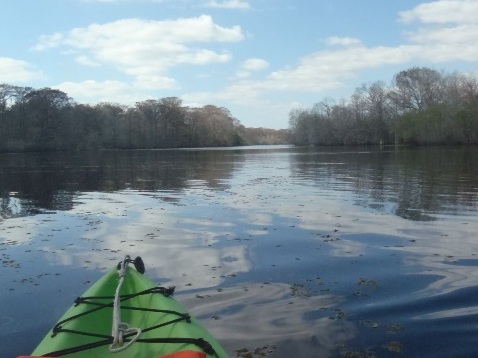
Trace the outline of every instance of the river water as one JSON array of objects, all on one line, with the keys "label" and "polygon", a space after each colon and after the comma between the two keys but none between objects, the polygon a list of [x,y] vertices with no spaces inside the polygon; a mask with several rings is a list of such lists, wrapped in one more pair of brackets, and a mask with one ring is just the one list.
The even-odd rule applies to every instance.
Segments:
[{"label": "river water", "polygon": [[176,297],[215,335],[233,357],[475,357],[477,353],[478,317],[478,148],[387,148],[382,150],[366,148],[319,149],[267,146],[208,150],[126,151],[0,155],[0,318],[2,357],[29,354],[72,301],[127,254],[144,258],[147,275],[162,285],[176,285]]}]

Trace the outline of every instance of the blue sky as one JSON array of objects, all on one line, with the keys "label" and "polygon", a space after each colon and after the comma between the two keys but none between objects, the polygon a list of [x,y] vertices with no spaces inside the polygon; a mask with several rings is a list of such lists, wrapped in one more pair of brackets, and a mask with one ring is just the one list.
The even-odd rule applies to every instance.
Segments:
[{"label": "blue sky", "polygon": [[113,102],[128,105],[147,99],[175,96],[182,99],[184,105],[195,107],[210,104],[228,108],[246,127],[288,128],[289,111],[295,108],[308,108],[325,98],[348,99],[357,87],[380,80],[388,84],[399,71],[415,66],[426,66],[440,71],[478,74],[478,0],[401,1],[397,0],[17,0],[2,2],[0,21],[0,82],[20,86],[59,88],[81,103]]}]

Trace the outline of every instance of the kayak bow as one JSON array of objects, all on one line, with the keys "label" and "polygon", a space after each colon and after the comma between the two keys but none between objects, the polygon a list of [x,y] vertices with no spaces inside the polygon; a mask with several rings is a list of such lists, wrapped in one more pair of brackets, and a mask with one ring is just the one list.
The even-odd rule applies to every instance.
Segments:
[{"label": "kayak bow", "polygon": [[[140,358],[225,358],[229,356],[212,335],[193,317],[188,314],[183,306],[172,297],[174,287],[167,288],[158,286],[144,276],[144,265],[140,257],[132,260],[127,255],[124,260],[101,278],[80,297],[76,299],[74,305],[68,309],[58,322],[36,348],[30,357],[41,357],[98,358],[114,357],[121,358],[131,357]],[[135,268],[129,267],[128,263],[134,263]]]}]

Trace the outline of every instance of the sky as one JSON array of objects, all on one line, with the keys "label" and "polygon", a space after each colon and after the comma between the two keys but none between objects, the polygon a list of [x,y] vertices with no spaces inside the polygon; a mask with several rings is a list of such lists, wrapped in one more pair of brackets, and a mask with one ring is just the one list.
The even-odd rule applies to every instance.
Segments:
[{"label": "sky", "polygon": [[180,97],[184,106],[199,107],[209,104],[227,108],[245,127],[288,128],[289,112],[297,108],[310,108],[316,103],[328,98],[338,102],[349,99],[357,87],[379,81],[391,86],[394,75],[413,66],[427,67],[448,73],[456,72],[478,75],[478,0],[438,0],[432,1],[404,0],[17,0],[2,2],[0,16],[0,83],[37,88],[49,87],[62,90],[79,103],[111,102],[131,106],[140,101],[168,97]]}]

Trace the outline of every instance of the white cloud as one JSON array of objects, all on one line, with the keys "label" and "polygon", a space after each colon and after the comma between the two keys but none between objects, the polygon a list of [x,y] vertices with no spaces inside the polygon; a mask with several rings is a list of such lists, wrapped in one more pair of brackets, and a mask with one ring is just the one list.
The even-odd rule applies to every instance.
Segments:
[{"label": "white cloud", "polygon": [[[137,19],[125,19],[103,24],[93,24],[87,27],[76,28],[64,34],[56,34],[40,37],[39,43],[33,48],[37,50],[45,50],[61,46],[67,48],[77,55],[77,61],[86,65],[101,64],[115,67],[122,72],[135,77],[137,85],[146,88],[155,89],[170,88],[176,85],[174,80],[164,76],[168,70],[179,65],[204,65],[227,62],[231,60],[231,54],[225,51],[219,52],[207,48],[201,44],[211,43],[234,42],[243,40],[244,36],[239,26],[234,26],[227,28],[215,24],[210,16],[204,15],[194,18],[185,18],[174,20],[157,21]],[[150,83],[146,83],[148,78],[152,79]]]},{"label": "white cloud", "polygon": [[81,0],[82,2],[89,3],[97,2],[104,3],[110,3],[129,2],[136,2],[140,3],[141,2],[151,2],[160,3],[169,1],[171,0]]},{"label": "white cloud", "polygon": [[330,45],[349,46],[361,45],[362,43],[359,39],[348,37],[341,37],[333,36],[331,37],[330,37],[325,40],[326,44]]},{"label": "white cloud", "polygon": [[241,66],[242,69],[249,71],[259,71],[268,67],[269,63],[266,61],[262,59],[258,58],[252,58],[243,62]]},{"label": "white cloud", "polygon": [[[359,39],[347,37],[330,37],[325,41],[329,45],[340,45],[345,47],[339,49],[320,51],[302,58],[297,66],[272,72],[264,82],[248,83],[259,91],[282,90],[307,91],[321,91],[339,87],[345,80],[355,77],[361,70],[396,64],[404,64],[416,61],[444,62],[457,60],[470,61],[478,61],[478,0],[447,0],[422,4],[411,10],[400,14],[402,21],[409,22],[413,20],[421,21],[426,26],[407,34],[409,42],[394,47],[386,46],[366,47]],[[441,24],[457,22],[455,27],[436,26]]]},{"label": "white cloud", "polygon": [[[478,19],[475,15],[478,11],[478,0],[447,0],[422,4],[411,10],[400,14],[401,21],[408,22],[415,20],[421,21],[425,26],[407,34],[408,42],[394,47],[386,46],[366,47],[359,39],[348,37],[339,37],[333,36],[326,39],[326,44],[344,46],[344,48],[325,50],[303,57],[295,67],[282,69],[271,73],[265,81],[247,84],[254,87],[259,91],[282,90],[307,91],[322,91],[335,88],[342,85],[343,81],[354,77],[362,70],[396,64],[405,64],[414,61],[444,62],[457,60],[470,61],[478,61]],[[445,26],[441,24],[455,22],[456,26]]]},{"label": "white cloud", "polygon": [[224,0],[226,1],[210,0],[212,1],[208,1],[205,5],[206,7],[217,8],[232,9],[236,9],[247,10],[251,8],[250,3],[249,5],[248,1],[242,0]]},{"label": "white cloud", "polygon": [[134,86],[140,89],[149,90],[153,90],[158,88],[167,89],[171,89],[179,87],[176,81],[172,78],[164,76],[156,75],[151,75],[145,74],[147,75],[137,75],[134,82]]},{"label": "white cloud", "polygon": [[28,62],[16,59],[5,57],[0,57],[0,83],[7,83],[12,84],[18,82],[25,82],[42,77],[41,72],[35,70],[33,66],[28,63]]},{"label": "white cloud", "polygon": [[269,67],[269,63],[266,61],[262,59],[256,58],[252,58],[243,62],[240,67],[236,74],[236,76],[240,78],[244,78],[248,77],[254,72],[260,71],[268,67]]},{"label": "white cloud", "polygon": [[478,1],[474,0],[440,0],[442,1],[437,1],[425,3],[419,5],[413,9],[408,11],[404,11],[400,13],[400,20],[406,23],[409,23],[416,20],[426,24],[437,23],[441,24],[456,23],[476,23],[478,11]]},{"label": "white cloud", "polygon": [[453,27],[447,27],[432,29],[421,29],[409,35],[410,38],[413,42],[425,45],[431,45],[434,43],[459,44],[476,43],[478,39],[478,23],[473,25],[464,25]]},{"label": "white cloud", "polygon": [[[244,79],[240,81],[236,81],[228,86],[219,93],[199,93],[186,95],[188,99],[206,103],[209,98],[221,99],[244,105],[256,104],[263,93],[267,92],[284,91],[321,91],[336,88],[342,84],[339,81],[354,75],[353,69],[368,67],[370,64],[364,60],[364,61],[349,62],[340,60],[344,56],[361,56],[360,52],[367,54],[368,51],[362,47],[361,49],[345,50],[339,51],[321,52],[307,56],[300,60],[299,64],[293,68],[287,68],[272,72],[263,80],[256,80]],[[247,78],[250,74],[250,71],[246,71],[242,69],[236,73],[237,77]]]},{"label": "white cloud", "polygon": [[74,60],[80,64],[87,66],[93,67],[97,67],[101,64],[97,62],[92,60],[91,58],[81,55],[83,56],[79,56]]},{"label": "white cloud", "polygon": [[293,68],[287,68],[272,72],[264,81],[247,81],[237,82],[230,86],[225,92],[242,93],[241,98],[247,93],[251,96],[266,91],[321,91],[333,89],[339,87],[344,79],[353,78],[361,70],[389,64],[396,64],[408,61],[417,55],[418,50],[417,46],[385,47],[376,47],[370,48],[363,46],[355,46],[333,51],[322,51],[306,56],[300,60],[297,66]]},{"label": "white cloud", "polygon": [[[356,38],[331,36],[325,40],[326,45],[341,47],[323,50],[301,57],[296,66],[283,68],[270,73],[264,80],[248,80],[236,81],[218,93],[189,94],[190,98],[220,98],[240,104],[253,104],[258,102],[264,93],[285,91],[300,92],[322,92],[340,88],[349,80],[355,78],[361,71],[389,65],[398,65],[423,61],[436,63],[459,60],[464,61],[478,61],[478,17],[474,16],[478,11],[478,0],[447,0],[422,4],[411,10],[400,14],[401,21],[408,22],[415,20],[421,21],[424,26],[415,31],[406,34],[407,42],[396,46],[382,46],[368,47]],[[246,78],[250,73],[241,68],[236,76]],[[446,26],[442,24],[456,22],[456,26]]]},{"label": "white cloud", "polygon": [[62,90],[77,101],[81,103],[86,103],[95,104],[101,102],[109,102],[125,104],[133,104],[137,101],[145,99],[145,95],[138,91],[132,86],[126,83],[119,81],[115,81],[109,80],[101,82],[90,80],[79,82],[64,82],[52,87]]},{"label": "white cloud", "polygon": [[411,10],[400,13],[400,20],[407,23],[417,20],[424,25],[417,30],[406,34],[411,43],[418,47],[416,58],[437,63],[457,60],[466,61],[478,61],[478,16],[478,0],[443,0],[422,4]]},{"label": "white cloud", "polygon": [[[444,63],[448,61],[478,61],[478,1],[474,0],[439,0],[425,2],[409,10],[397,14],[404,31],[403,43],[392,46],[368,46],[361,39],[350,36],[330,36],[324,40],[325,47],[304,55],[293,64],[265,73],[262,80],[253,80],[252,75],[270,67],[266,59],[252,57],[237,66],[235,76],[227,76],[232,82],[217,92],[188,93],[180,96],[191,103],[232,103],[259,109],[265,103],[273,107],[272,100],[265,101],[266,93],[273,96],[290,91],[292,95],[302,92],[316,93],[338,89],[355,79],[365,70],[392,65],[414,65],[418,63]],[[36,46],[35,50],[46,50],[59,47],[64,48],[80,63],[87,66],[110,66],[133,78],[129,85],[125,85],[128,93],[142,93],[147,90],[181,88],[169,70],[184,65],[201,66],[211,64],[222,64],[232,61],[233,55],[227,48],[221,49],[222,43],[243,41],[247,36],[239,26],[224,27],[216,24],[210,16],[204,15],[200,17],[158,21],[135,19],[126,19],[74,29],[68,32],[42,36]],[[205,0],[200,3],[211,7],[245,9],[250,8],[250,1],[228,0]],[[74,84],[78,88],[88,88],[88,82]],[[121,93],[116,93],[116,98],[121,98]]]},{"label": "white cloud", "polygon": [[50,48],[56,47],[60,45],[64,38],[64,36],[60,33],[54,33],[56,34],[48,35],[41,35],[39,41],[36,45],[32,47],[32,50],[38,51],[42,51],[46,50]]},{"label": "white cloud", "polygon": [[478,24],[473,25],[465,25],[453,27],[447,27],[432,29],[421,29],[409,35],[410,40],[415,43],[418,48],[417,53],[417,58],[436,63],[442,63],[455,60],[472,62],[478,60]]}]

